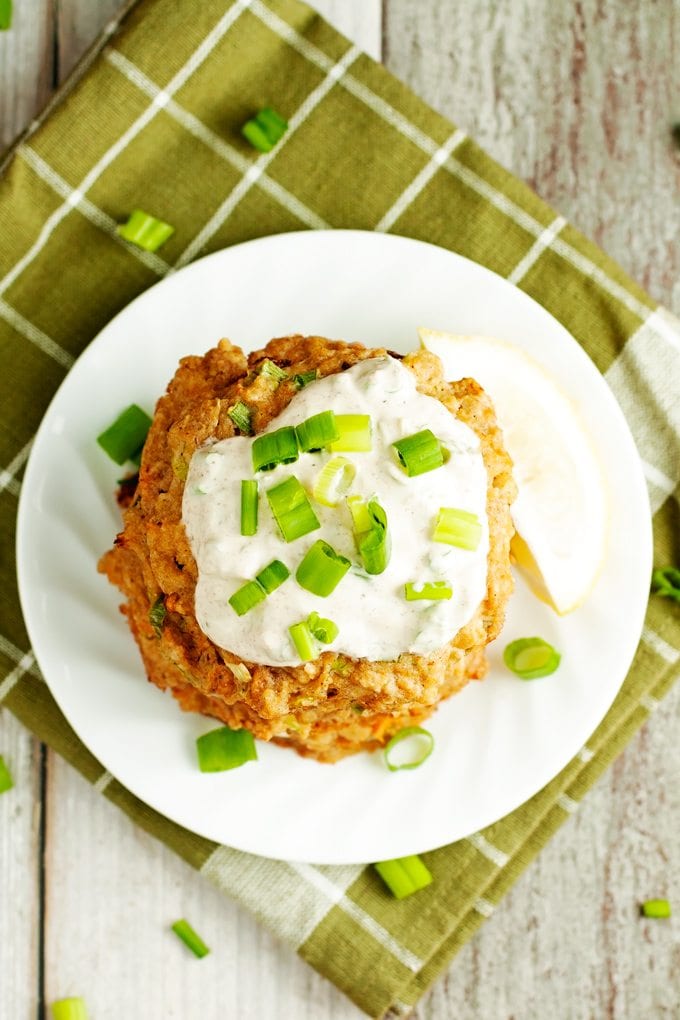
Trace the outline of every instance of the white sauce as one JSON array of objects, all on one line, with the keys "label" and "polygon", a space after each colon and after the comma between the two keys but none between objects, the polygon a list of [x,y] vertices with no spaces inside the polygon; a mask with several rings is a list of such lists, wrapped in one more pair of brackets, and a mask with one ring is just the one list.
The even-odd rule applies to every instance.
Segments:
[{"label": "white sauce", "polygon": [[[273,665],[300,665],[300,660],[287,628],[315,611],[336,623],[340,632],[332,644],[320,648],[371,660],[395,660],[404,652],[427,654],[445,645],[471,618],[485,594],[488,545],[486,505],[487,477],[477,435],[435,399],[417,392],[414,375],[395,359],[385,357],[361,361],[350,369],[307,385],[266,431],[297,423],[325,409],[340,414],[362,413],[371,415],[373,440],[371,453],[342,453],[357,468],[350,492],[367,497],[375,494],[386,511],[393,544],[388,568],[381,575],[366,576],[354,543],[350,512],[344,500],[334,509],[311,502],[322,527],[289,544],[283,541],[264,492],[294,473],[310,495],[315,477],[330,457],[330,453],[301,454],[297,462],[259,473],[259,525],[255,537],[240,535],[240,480],[253,478],[250,437],[234,437],[197,450],[190,464],[183,501],[183,520],[198,569],[195,609],[199,626],[213,642],[245,660]],[[354,564],[329,597],[318,597],[298,586],[294,574],[306,551],[321,538]],[[396,461],[391,442],[429,427],[452,454],[444,466],[410,479]],[[460,549],[431,540],[439,507],[452,507],[476,513],[482,525],[482,536],[476,552]],[[292,576],[256,607],[240,618],[228,603],[229,596],[275,558],[288,566]],[[443,579],[454,589],[451,600],[406,602],[404,595],[405,582],[420,583]]]}]

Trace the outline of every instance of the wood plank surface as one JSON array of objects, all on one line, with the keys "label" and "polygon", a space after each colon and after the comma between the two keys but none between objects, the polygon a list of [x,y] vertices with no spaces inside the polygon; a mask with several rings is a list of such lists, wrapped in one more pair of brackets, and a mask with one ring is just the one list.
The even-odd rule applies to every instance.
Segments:
[{"label": "wood plank surface", "polygon": [[0,32],[0,153],[28,124],[44,105],[53,90],[54,66],[54,36],[55,0],[22,0],[14,5],[14,13],[11,31]]}]

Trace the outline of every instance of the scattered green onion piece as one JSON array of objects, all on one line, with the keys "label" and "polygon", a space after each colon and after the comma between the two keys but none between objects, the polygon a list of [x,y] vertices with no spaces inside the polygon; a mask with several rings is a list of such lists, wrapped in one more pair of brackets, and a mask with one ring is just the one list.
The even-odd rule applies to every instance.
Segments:
[{"label": "scattered green onion piece", "polygon": [[367,502],[361,495],[352,495],[347,497],[347,503],[352,516],[354,535],[358,536],[370,530],[371,526],[371,519],[368,512],[367,506]]},{"label": "scattered green onion piece", "polygon": [[298,390],[304,388],[312,382],[316,380],[317,376],[317,370],[315,369],[310,371],[300,373],[293,375],[293,381],[295,386]]},{"label": "scattered green onion piece", "polygon": [[252,459],[254,471],[269,471],[281,464],[294,463],[298,458],[298,447],[295,428],[291,426],[285,426],[272,432],[263,434],[256,437],[252,445]]},{"label": "scattered green onion piece", "polygon": [[320,617],[318,613],[314,612],[309,615],[307,620],[307,624],[314,637],[323,644],[330,644],[338,635],[339,629],[335,623],[329,619]]},{"label": "scattered green onion piece", "polygon": [[402,899],[424,888],[432,883],[433,877],[420,857],[416,855],[374,864],[375,869],[393,894],[398,899]]},{"label": "scattered green onion piece", "polygon": [[666,918],[670,917],[672,912],[670,902],[665,899],[651,899],[642,903],[640,907],[641,914],[646,917],[653,918]]},{"label": "scattered green onion piece", "polygon": [[123,411],[112,424],[97,437],[97,442],[113,461],[120,466],[140,455],[151,424],[151,419],[138,405],[133,404]]},{"label": "scattered green onion piece", "polygon": [[271,359],[265,359],[260,365],[258,369],[258,374],[275,382],[278,384],[288,378],[288,373],[277,365]]},{"label": "scattered green onion piece", "polygon": [[288,122],[269,106],[257,113],[255,117],[244,124],[241,130],[245,138],[259,151],[263,153],[269,152],[284,135],[288,127]]},{"label": "scattered green onion piece", "polygon": [[434,541],[473,551],[477,549],[481,536],[482,529],[478,518],[475,514],[462,510],[444,507],[439,510],[433,536]]},{"label": "scattered green onion piece", "polygon": [[116,227],[117,233],[125,240],[149,252],[156,252],[170,237],[175,231],[174,227],[136,208],[131,214],[127,222]]},{"label": "scattered green onion piece", "polygon": [[284,481],[274,486],[267,491],[267,498],[283,538],[287,542],[291,542],[320,527],[320,523],[312,508],[308,497],[303,487],[294,475]]},{"label": "scattered green onion piece", "polygon": [[85,1002],[82,997],[71,997],[55,1001],[52,1005],[52,1010],[53,1020],[88,1020],[88,1014]]},{"label": "scattered green onion piece", "polygon": [[10,790],[14,785],[12,777],[8,767],[2,755],[0,755],[0,794],[4,793]]},{"label": "scattered green onion piece", "polygon": [[239,617],[244,615],[257,605],[265,600],[266,593],[260,584],[254,580],[250,580],[239,589],[227,600]]},{"label": "scattered green onion piece", "polygon": [[363,506],[355,499],[349,498],[348,502],[353,518],[355,537],[364,568],[368,574],[376,575],[382,573],[386,568],[389,562],[391,553],[391,539],[387,523],[387,515],[376,498],[370,499]]},{"label": "scattered green onion piece", "polygon": [[275,590],[290,576],[290,572],[286,566],[281,561],[277,559],[268,564],[261,572],[257,574],[255,580],[263,589],[268,596]]},{"label": "scattered green onion piece", "polygon": [[372,449],[371,426],[371,419],[369,415],[353,414],[351,415],[335,415],[335,420],[339,435],[338,439],[329,444],[329,451],[334,452],[367,452]]},{"label": "scattered green onion piece", "polygon": [[289,632],[299,656],[303,662],[311,661],[317,658],[319,653],[312,633],[306,621],[302,621],[289,627]]},{"label": "scattered green onion piece", "polygon": [[333,456],[324,466],[315,478],[312,489],[312,495],[317,502],[329,507],[336,507],[340,500],[350,487],[356,475],[356,468],[350,461],[341,456]]},{"label": "scattered green onion piece", "polygon": [[255,480],[241,480],[241,487],[240,510],[240,527],[241,535],[246,536],[252,536],[257,533],[258,521],[258,482]]},{"label": "scattered green onion piece", "polygon": [[[398,731],[389,741],[385,747],[383,752],[386,765],[390,771],[409,770],[417,768],[431,755],[435,743],[433,735],[427,730],[419,726],[410,726]],[[410,747],[401,750],[412,751],[408,761],[396,764],[393,759],[393,750],[405,740],[409,741]]]},{"label": "scattered green onion piece", "polygon": [[399,440],[391,444],[395,449],[400,463],[409,477],[414,477],[438,468],[444,464],[444,453],[441,443],[428,428],[417,433]]},{"label": "scattered green onion piece", "polygon": [[548,643],[539,637],[532,637],[519,639],[512,642],[505,648],[503,658],[506,665],[511,671],[524,680],[529,680],[547,676],[555,672],[561,662],[561,655]]},{"label": "scattered green onion piece", "polygon": [[239,431],[247,435],[252,435],[252,417],[250,408],[244,402],[239,400],[233,406],[228,409],[227,413],[235,426]]},{"label": "scattered green onion piece", "polygon": [[0,0],[0,30],[7,30],[11,28],[13,9],[13,4],[12,0]]},{"label": "scattered green onion piece", "polygon": [[436,581],[419,584],[412,582],[405,583],[405,597],[407,601],[428,600],[449,600],[452,596],[452,588],[444,581]]},{"label": "scattered green onion piece", "polygon": [[680,604],[680,569],[671,566],[654,570],[652,576],[652,590],[662,597],[666,597]]},{"label": "scattered green onion piece", "polygon": [[204,957],[209,954],[210,950],[186,919],[182,919],[171,925],[172,929],[192,953],[199,959]]},{"label": "scattered green onion piece", "polygon": [[165,619],[167,614],[164,596],[161,592],[151,606],[148,615],[149,621],[157,637],[161,638]]},{"label": "scattered green onion piece", "polygon": [[240,729],[234,730],[225,726],[213,730],[203,735],[196,740],[196,746],[200,771],[208,773],[224,771],[239,767],[251,760],[257,760],[257,753],[252,732],[246,729]]},{"label": "scattered green onion piece", "polygon": [[308,550],[298,567],[295,575],[298,583],[302,587],[314,594],[321,597],[327,597],[332,593],[350,568],[351,564],[347,558],[337,553],[329,544],[322,540],[317,540]]},{"label": "scattered green onion piece", "polygon": [[299,448],[301,452],[315,452],[327,446],[339,437],[339,432],[335,422],[335,414],[331,411],[324,411],[310,417],[296,427],[296,434]]}]

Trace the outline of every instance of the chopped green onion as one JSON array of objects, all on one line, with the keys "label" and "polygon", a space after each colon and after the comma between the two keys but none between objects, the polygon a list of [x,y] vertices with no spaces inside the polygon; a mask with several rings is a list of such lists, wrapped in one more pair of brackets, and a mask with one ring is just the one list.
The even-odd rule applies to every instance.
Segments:
[{"label": "chopped green onion", "polygon": [[412,582],[405,583],[405,597],[407,601],[426,600],[449,600],[452,596],[452,588],[444,581],[436,581],[419,584]]},{"label": "chopped green onion", "polygon": [[417,433],[399,440],[392,444],[396,451],[400,463],[409,477],[414,477],[438,468],[444,464],[444,451],[441,444],[435,435],[428,428]]},{"label": "chopped green onion", "polygon": [[291,542],[320,527],[320,523],[312,508],[308,497],[303,487],[294,475],[282,482],[277,484],[267,491],[267,497],[273,514],[276,520],[284,541]]},{"label": "chopped green onion", "polygon": [[131,214],[127,222],[116,227],[117,233],[125,240],[149,252],[156,252],[170,237],[175,231],[174,227],[136,208]]},{"label": "chopped green onion", "polygon": [[10,29],[12,21],[13,5],[12,0],[0,0],[0,30],[6,30]]},{"label": "chopped green onion", "polygon": [[299,656],[303,662],[311,661],[317,658],[319,653],[312,633],[306,621],[302,621],[289,627],[289,632]]},{"label": "chopped green onion", "polygon": [[123,411],[112,424],[97,437],[97,442],[101,447],[116,464],[121,465],[141,454],[142,449],[151,425],[151,419],[138,405],[133,404]]},{"label": "chopped green onion", "polygon": [[4,793],[11,789],[14,785],[12,777],[8,767],[2,755],[0,755],[0,794]]},{"label": "chopped green onion", "polygon": [[375,869],[393,894],[398,899],[402,899],[424,888],[432,883],[433,877],[420,857],[416,855],[374,864]]},{"label": "chopped green onion", "polygon": [[240,527],[241,535],[246,536],[252,536],[256,534],[258,525],[258,482],[255,480],[241,480],[241,487],[240,512]]},{"label": "chopped green onion", "polygon": [[230,418],[237,429],[241,432],[247,435],[252,435],[252,417],[250,408],[243,401],[239,400],[233,406],[228,409],[227,414]]},{"label": "chopped green onion", "polygon": [[295,386],[298,390],[304,388],[312,382],[316,380],[317,376],[317,370],[315,369],[310,371],[300,373],[293,375],[293,381]]},{"label": "chopped green onion", "polygon": [[561,656],[552,646],[539,637],[517,639],[506,647],[503,656],[506,666],[520,678],[527,680],[543,677],[554,673],[560,664]]},{"label": "chopped green onion", "polygon": [[263,153],[269,152],[284,135],[288,127],[288,122],[269,106],[257,113],[255,117],[244,124],[241,130],[245,138],[259,151]]},{"label": "chopped green onion", "polygon": [[52,1010],[53,1020],[88,1020],[88,1015],[85,1000],[81,997],[70,997],[64,999],[55,1001],[52,1005]]},{"label": "chopped green onion", "polygon": [[473,551],[477,549],[481,536],[482,529],[478,518],[475,514],[462,510],[444,507],[439,510],[433,536],[434,541]]},{"label": "chopped green onion", "polygon": [[356,468],[350,461],[341,456],[334,456],[328,461],[317,475],[313,483],[312,494],[316,501],[326,506],[333,507],[337,506],[341,498],[349,489],[356,474]]},{"label": "chopped green onion", "polygon": [[[390,771],[409,770],[417,768],[431,755],[435,743],[433,735],[427,730],[419,726],[410,726],[398,731],[389,741],[385,747],[383,752],[386,765]],[[404,741],[408,742],[405,748],[400,748],[400,752],[395,756],[393,750]],[[395,757],[400,760],[402,751],[407,754],[407,761],[395,760]]]},{"label": "chopped green onion", "polygon": [[290,572],[286,566],[278,559],[272,561],[260,572],[256,576],[255,580],[263,589],[268,596],[275,590],[290,576]]},{"label": "chopped green onion", "polygon": [[210,950],[186,919],[182,919],[171,925],[172,929],[193,954],[198,958],[202,958],[209,954]]},{"label": "chopped green onion", "polygon": [[265,359],[260,365],[258,369],[258,374],[275,382],[278,384],[288,378],[288,373],[269,359]]},{"label": "chopped green onion", "polygon": [[227,600],[239,617],[244,615],[257,605],[265,600],[266,593],[262,586],[255,580],[250,580],[239,589]]},{"label": "chopped green onion", "polygon": [[335,420],[339,435],[338,439],[329,444],[329,450],[333,452],[366,452],[372,449],[371,428],[371,420],[370,415],[354,414],[352,415],[335,415]]},{"label": "chopped green onion", "polygon": [[341,658],[336,658],[331,664],[330,669],[335,673],[343,677],[347,677],[353,672],[353,668],[352,664],[349,660]]},{"label": "chopped green onion", "polygon": [[653,570],[652,581],[652,590],[661,596],[666,597],[676,602],[680,603],[680,569],[671,566]]},{"label": "chopped green onion", "polygon": [[253,734],[247,729],[234,729],[224,726],[208,732],[196,740],[197,753],[200,771],[205,772],[220,772],[239,767],[251,760],[257,760],[257,752],[254,741]]},{"label": "chopped green onion", "polygon": [[252,445],[252,459],[254,471],[268,471],[280,464],[294,463],[298,458],[298,447],[295,428],[291,426],[285,426],[272,432],[263,434],[256,437]]},{"label": "chopped green onion", "polygon": [[640,909],[643,916],[651,918],[667,918],[671,916],[671,906],[668,900],[664,899],[651,899],[642,903]]},{"label": "chopped green onion", "polygon": [[331,411],[324,411],[310,417],[295,428],[300,452],[314,452],[320,450],[339,438],[339,432],[335,422],[335,414]]},{"label": "chopped green onion", "polygon": [[253,678],[244,663],[233,663],[225,662],[224,664],[232,673],[235,679],[240,685],[248,685]]},{"label": "chopped green onion", "polygon": [[161,592],[151,606],[148,615],[149,621],[157,637],[161,637],[167,612],[166,608],[164,595]]},{"label": "chopped green onion", "polygon": [[317,540],[308,550],[296,571],[296,580],[301,587],[320,597],[327,597],[332,593],[350,568],[351,564],[349,560],[335,551],[329,544],[322,540]]},{"label": "chopped green onion", "polygon": [[318,613],[314,612],[309,615],[307,620],[307,624],[314,637],[323,644],[330,644],[338,635],[339,629],[335,623],[329,619],[320,617]]},{"label": "chopped green onion", "polygon": [[375,497],[362,504],[357,497],[349,497],[348,502],[352,515],[356,542],[366,573],[375,575],[382,573],[389,563],[391,552],[391,540],[387,524],[387,515]]}]

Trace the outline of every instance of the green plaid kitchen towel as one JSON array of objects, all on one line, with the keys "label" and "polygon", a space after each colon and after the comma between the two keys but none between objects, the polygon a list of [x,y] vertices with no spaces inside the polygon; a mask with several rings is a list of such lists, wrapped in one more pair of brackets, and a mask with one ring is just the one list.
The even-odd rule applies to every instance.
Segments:
[{"label": "green plaid kitchen towel", "polygon": [[[409,1009],[498,903],[500,898],[656,706],[677,675],[680,652],[680,610],[658,597],[650,602],[643,639],[626,682],[611,711],[576,758],[547,787],[511,815],[470,838],[425,855],[436,882],[411,900],[395,902],[370,868],[286,864],[243,854],[193,835],[150,810],[107,775],[71,731],[40,677],[22,622],[14,574],[13,531],[22,474],[36,428],[53,393],[78,354],[115,313],[169,270],[205,253],[258,236],[303,228],[348,227],[392,231],[439,244],[503,274],[544,306],[571,331],[601,370],[624,408],[645,464],[652,503],[657,564],[677,561],[677,487],[680,476],[680,418],[675,394],[680,376],[680,329],[610,260],[453,126],[297,0],[140,0],[109,33],[105,44],[8,161],[0,186],[0,495],[2,562],[0,598],[0,702],[77,767],[103,794],[246,907],[372,1016]],[[158,255],[122,243],[114,229],[143,198],[143,206],[176,225],[176,232]],[[239,125],[273,98],[291,127],[272,154],[257,155],[239,135]]]}]

